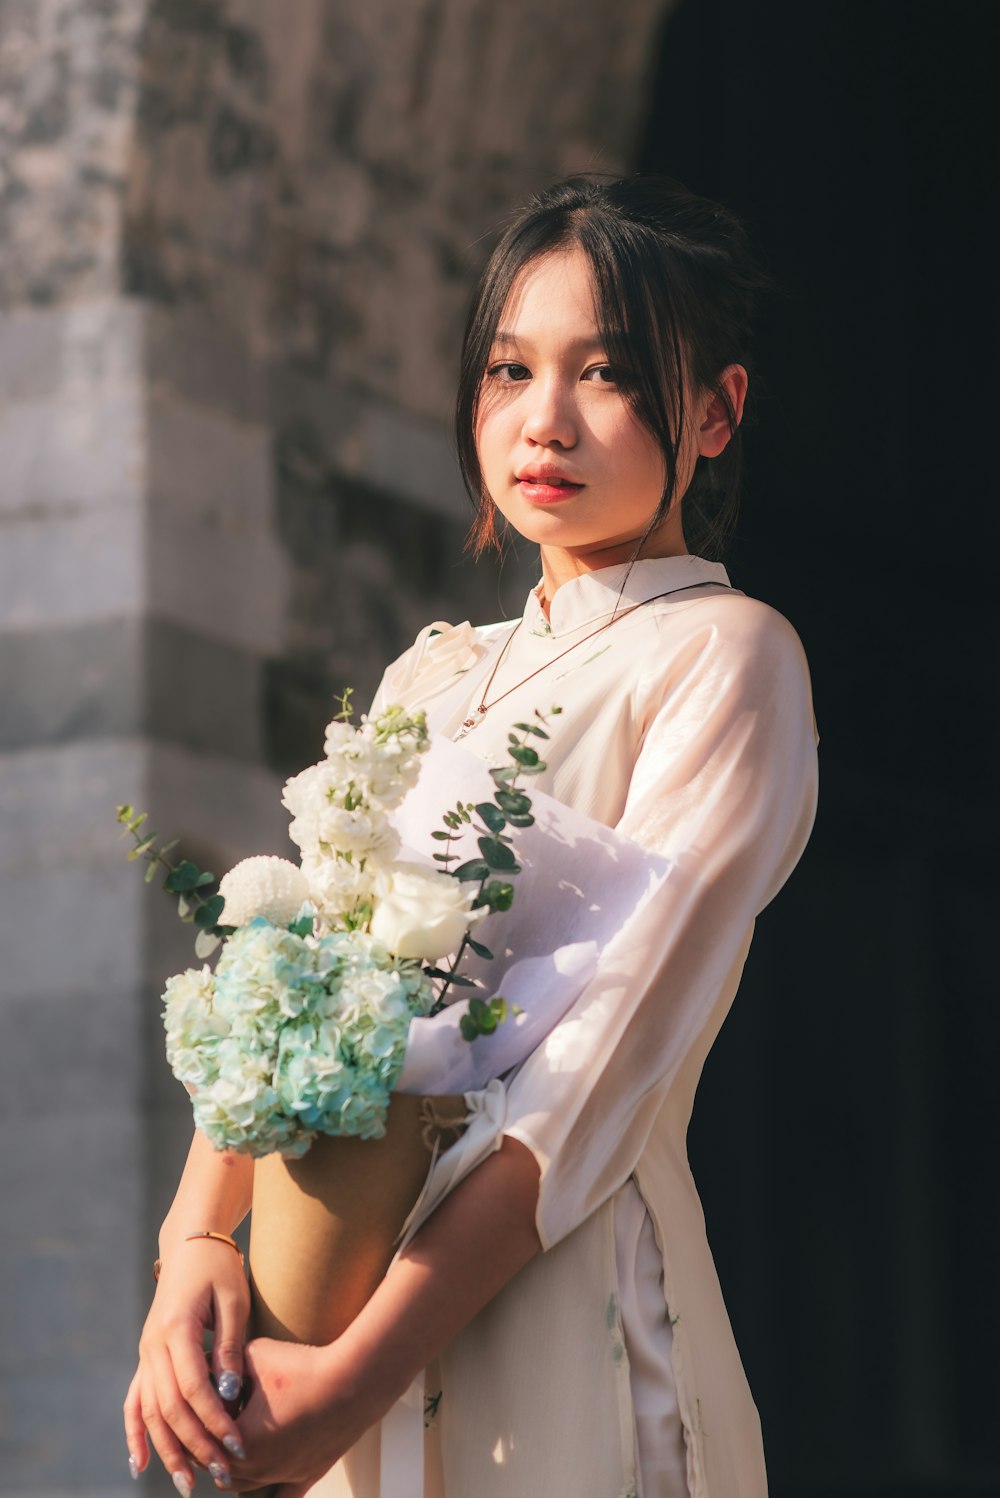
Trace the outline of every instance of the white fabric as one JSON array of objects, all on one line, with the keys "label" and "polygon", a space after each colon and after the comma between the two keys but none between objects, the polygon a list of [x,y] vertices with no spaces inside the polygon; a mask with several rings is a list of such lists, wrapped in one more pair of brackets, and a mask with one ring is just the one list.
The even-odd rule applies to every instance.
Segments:
[{"label": "white fabric", "polygon": [[[625,568],[590,573],[559,588],[548,621],[532,595],[489,692],[490,712],[462,743],[489,763],[502,762],[509,725],[555,703],[562,707],[537,787],[673,862],[670,878],[639,918],[630,948],[605,959],[565,1017],[479,1115],[480,1125],[440,1158],[410,1232],[506,1132],[533,1150],[542,1172],[536,1225],[546,1250],[459,1335],[441,1361],[442,1399],[431,1437],[436,1461],[427,1463],[427,1498],[627,1498],[678,1498],[675,1401],[686,1447],[686,1486],[691,1498],[764,1498],[766,1486],[760,1428],[725,1310],[685,1149],[686,1130],[702,1065],[736,991],[756,917],[788,877],[808,837],[815,805],[816,741],[806,664],[795,632],[773,609],[728,589],[723,568],[689,556],[639,562],[628,575],[622,605],[703,584],[647,604],[557,661],[555,657],[607,620],[618,601]],[[479,698],[512,625],[487,628],[430,626],[386,675],[376,700],[426,706],[432,731],[455,736]],[[650,1306],[649,1231],[660,1250],[659,1304]],[[367,1477],[328,1489],[357,1498],[379,1498],[377,1486]],[[633,1190],[649,1215],[635,1234]]]}]

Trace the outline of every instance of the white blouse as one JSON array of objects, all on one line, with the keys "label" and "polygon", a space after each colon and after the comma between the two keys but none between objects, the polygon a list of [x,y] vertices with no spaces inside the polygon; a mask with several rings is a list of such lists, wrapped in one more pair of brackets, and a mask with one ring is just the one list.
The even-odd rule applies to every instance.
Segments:
[{"label": "white blouse", "polygon": [[[532,1151],[541,1169],[537,1227],[545,1252],[529,1264],[459,1336],[441,1359],[438,1388],[430,1374],[423,1485],[428,1498],[764,1498],[766,1485],[760,1427],[726,1313],[686,1152],[686,1132],[701,1068],[736,992],[756,916],[783,885],[806,844],[816,807],[816,737],[807,667],[797,634],[778,612],[730,588],[724,567],[682,555],[590,572],[559,587],[547,619],[532,592],[521,620],[479,629],[432,624],[386,673],[375,701],[426,707],[431,731],[457,738],[480,703],[492,670],[487,713],[464,737],[463,746],[489,763],[505,762],[509,726],[557,704],[538,788],[675,862],[669,879],[641,919],[630,958],[601,966],[572,1008],[505,1086],[491,1084],[474,1127],[436,1164],[414,1232],[442,1195],[510,1134]],[[379,1498],[379,1437],[375,1430],[313,1491],[345,1498]]]}]

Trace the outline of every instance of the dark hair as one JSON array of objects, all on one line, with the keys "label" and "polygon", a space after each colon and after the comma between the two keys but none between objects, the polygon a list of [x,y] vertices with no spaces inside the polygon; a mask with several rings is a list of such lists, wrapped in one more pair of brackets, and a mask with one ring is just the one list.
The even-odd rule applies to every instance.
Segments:
[{"label": "dark hair", "polygon": [[766,281],[753,262],[745,229],[733,213],[666,177],[602,178],[589,174],[570,177],[537,195],[508,227],[486,266],[466,325],[456,406],[456,435],[460,470],[477,510],[468,545],[476,553],[498,543],[494,506],[484,487],[475,438],[484,378],[502,312],[518,274],[531,262],[550,251],[577,246],[587,254],[593,270],[597,318],[609,360],[618,369],[617,380],[637,418],[661,445],[667,475],[660,502],[638,547],[663,519],[676,495],[678,440],[684,422],[688,377],[697,393],[710,388],[726,405],[732,438],[716,459],[699,458],[684,500],[683,523],[688,547],[704,555],[718,555],[734,527],[739,497],[741,450],[736,413],[718,377],[729,364],[749,365],[750,326],[757,295]]}]

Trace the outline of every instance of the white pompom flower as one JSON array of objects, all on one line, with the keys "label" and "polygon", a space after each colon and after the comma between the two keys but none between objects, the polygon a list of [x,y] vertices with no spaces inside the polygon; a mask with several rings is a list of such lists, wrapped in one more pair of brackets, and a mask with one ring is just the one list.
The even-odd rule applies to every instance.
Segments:
[{"label": "white pompom flower", "polygon": [[274,926],[285,927],[296,917],[309,892],[307,881],[300,868],[286,859],[275,856],[254,856],[241,861],[223,877],[218,890],[226,902],[219,922],[227,926],[243,927],[256,917],[263,917]]}]

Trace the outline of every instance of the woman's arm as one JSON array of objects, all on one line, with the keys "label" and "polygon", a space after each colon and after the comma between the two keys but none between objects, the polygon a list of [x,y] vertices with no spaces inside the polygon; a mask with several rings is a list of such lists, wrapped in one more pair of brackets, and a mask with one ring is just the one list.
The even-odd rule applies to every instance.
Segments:
[{"label": "woman's arm", "polygon": [[321,1349],[262,1339],[249,1343],[245,1353],[254,1391],[238,1425],[247,1451],[247,1465],[238,1464],[236,1487],[282,1480],[276,1498],[298,1498],[404,1393],[416,1376],[541,1249],[535,1226],[539,1171],[531,1152],[509,1138],[447,1196],[401,1254],[362,1312],[336,1342]]},{"label": "woman's arm", "polygon": [[231,1234],[250,1208],[254,1167],[251,1159],[215,1149],[196,1131],[178,1188],[159,1235],[160,1277],[140,1341],[139,1364],[125,1400],[124,1412],[127,1443],[133,1469],[142,1472],[149,1460],[147,1434],[180,1489],[194,1484],[189,1452],[205,1466],[224,1473],[231,1453],[241,1448],[237,1428],[212,1385],[204,1351],[204,1332],[213,1329],[212,1369],[217,1379],[228,1370],[236,1394],[242,1381],[244,1335],[249,1306],[249,1290],[240,1259],[228,1244],[205,1238],[189,1241],[189,1235],[207,1230]]}]

